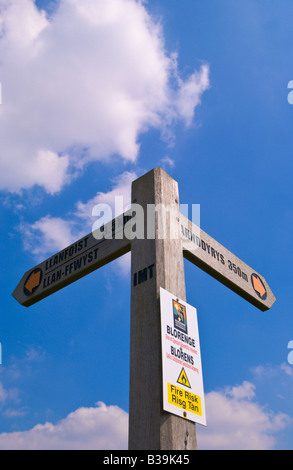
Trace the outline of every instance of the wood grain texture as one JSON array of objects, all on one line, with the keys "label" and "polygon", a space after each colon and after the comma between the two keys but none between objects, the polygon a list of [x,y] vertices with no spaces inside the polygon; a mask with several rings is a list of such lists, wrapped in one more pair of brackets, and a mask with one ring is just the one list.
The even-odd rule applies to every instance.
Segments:
[{"label": "wood grain texture", "polygon": [[258,308],[263,311],[270,309],[276,300],[265,278],[258,273],[206,233],[180,213],[180,230],[184,257],[239,295]]},{"label": "wood grain texture", "polygon": [[[131,241],[124,237],[123,223],[116,232],[116,238],[104,238],[97,240],[91,233],[55,254],[25,273],[12,295],[22,305],[26,307],[30,306],[63,288],[88,274],[123,255],[131,250]],[[105,225],[105,233],[110,236],[109,232],[112,232],[113,220],[110,223]],[[128,217],[126,214],[126,221]]]},{"label": "wood grain texture", "polygon": [[[160,306],[160,286],[184,300],[186,296],[185,289],[184,267],[181,242],[180,236],[175,241],[168,238],[158,240],[158,224],[156,223],[156,235],[154,239],[133,239],[132,244],[131,329],[130,366],[129,430],[129,449],[134,450],[142,449],[147,450],[173,450],[196,449],[196,432],[194,424],[182,418],[163,411],[162,386],[162,372]],[[145,231],[147,224],[147,204],[177,204],[177,223],[179,231],[179,200],[177,183],[161,169],[155,169],[134,182],[132,186],[132,202],[141,204],[144,209],[145,217]],[[137,272],[142,272],[146,267],[154,265],[153,277],[135,285],[133,279]],[[167,219],[167,233],[171,221]]]}]

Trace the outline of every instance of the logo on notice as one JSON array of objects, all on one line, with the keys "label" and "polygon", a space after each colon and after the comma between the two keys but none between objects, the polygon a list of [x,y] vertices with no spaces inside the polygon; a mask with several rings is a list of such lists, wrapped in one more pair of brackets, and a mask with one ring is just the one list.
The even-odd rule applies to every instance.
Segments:
[{"label": "logo on notice", "polygon": [[266,300],[267,296],[267,291],[265,286],[259,275],[258,275],[254,273],[251,275],[251,279],[252,285],[254,289],[257,294],[262,300]]},{"label": "logo on notice", "polygon": [[32,295],[37,289],[39,286],[42,280],[42,273],[41,269],[35,269],[35,270],[31,272],[25,282],[23,290],[25,295],[28,296]]},{"label": "logo on notice", "polygon": [[173,298],[173,311],[174,323],[174,327],[182,331],[187,334],[187,324],[186,307],[178,302],[178,300],[175,301]]}]

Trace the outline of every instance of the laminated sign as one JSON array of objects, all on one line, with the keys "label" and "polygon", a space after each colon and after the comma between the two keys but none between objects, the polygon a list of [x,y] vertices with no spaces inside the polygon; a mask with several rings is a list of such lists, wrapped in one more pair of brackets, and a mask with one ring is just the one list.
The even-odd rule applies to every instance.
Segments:
[{"label": "laminated sign", "polygon": [[202,425],[206,425],[206,418],[202,370],[199,338],[197,316],[197,310],[193,307],[170,293],[164,289],[160,287],[161,325],[162,353],[163,383],[163,406],[164,410],[171,413]]}]

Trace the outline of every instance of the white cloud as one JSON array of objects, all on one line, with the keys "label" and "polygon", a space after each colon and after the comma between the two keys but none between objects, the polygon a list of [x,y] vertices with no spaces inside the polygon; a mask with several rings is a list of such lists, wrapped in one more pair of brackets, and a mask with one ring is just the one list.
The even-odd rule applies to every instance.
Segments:
[{"label": "white cloud", "polygon": [[291,365],[284,363],[279,364],[281,365],[275,365],[273,366],[269,364],[257,366],[255,367],[251,370],[255,378],[258,379],[270,378],[279,381],[282,374],[283,372],[286,376],[293,377],[293,369]]},{"label": "white cloud", "polygon": [[202,93],[207,89],[209,81],[209,68],[205,65],[201,68],[200,72],[196,72],[189,77],[185,82],[180,79],[178,79],[180,87],[177,97],[176,102],[177,109],[179,113],[185,120],[187,125],[190,125],[193,119],[195,107],[200,104],[201,98]]},{"label": "white cloud", "polygon": [[[197,426],[198,450],[269,450],[274,449],[279,433],[292,423],[290,417],[283,413],[274,413],[266,406],[262,406],[256,401],[255,384],[245,381],[240,385],[226,388],[222,390],[207,393],[205,398],[207,413],[207,427]],[[100,449],[105,450],[120,450],[127,449],[128,423],[128,414],[117,406],[107,406],[99,401],[94,407],[82,407],[72,412],[63,419],[56,423],[48,422],[44,424],[39,424],[26,431],[6,433],[0,433],[0,450],[45,450],[49,449],[82,450]],[[23,407],[16,410],[9,408],[3,414],[7,417],[22,417],[29,411]],[[6,402],[12,392],[4,390],[2,403]]]},{"label": "white cloud", "polygon": [[[78,234],[75,230],[73,221],[61,219],[56,217],[46,216],[32,224],[26,223],[21,224],[19,228],[22,234],[24,246],[24,249],[34,255],[38,260],[42,260],[45,255],[57,252],[68,246],[79,238]],[[74,236],[75,232],[77,236]]]},{"label": "white cloud", "polygon": [[152,127],[164,130],[181,118],[188,126],[192,121],[195,107],[200,103],[201,95],[209,86],[208,69],[205,65],[185,80],[180,79],[177,63],[173,56],[166,53],[162,28],[149,14],[143,2],[134,0],[62,0],[50,18],[36,7],[33,0],[0,0],[0,79],[2,86],[3,103],[0,107],[0,188],[15,192],[38,184],[51,194],[58,192],[89,162],[107,160],[117,154],[125,161],[136,161],[139,151],[139,135]]},{"label": "white cloud", "polygon": [[124,255],[116,259],[113,263],[113,272],[117,273],[121,276],[123,277],[130,274],[131,268],[131,252],[129,252]]},{"label": "white cloud", "polygon": [[7,405],[7,403],[12,402],[18,402],[19,399],[18,398],[19,393],[18,389],[14,388],[5,388],[1,382],[0,383],[0,405],[2,410],[2,407]]},{"label": "white cloud", "polygon": [[44,424],[39,424],[27,431],[4,433],[0,433],[0,449],[5,450],[114,450],[122,450],[127,449],[128,427],[128,414],[117,406],[107,406],[103,403],[99,402],[96,407],[82,407],[71,413],[65,418],[55,424],[48,422]]},{"label": "white cloud", "polygon": [[124,212],[127,207],[131,204],[131,183],[137,178],[137,174],[133,172],[125,172],[112,180],[113,185],[112,189],[107,192],[99,192],[91,199],[85,203],[80,201],[76,204],[77,210],[75,216],[88,221],[88,225],[92,225],[94,219],[92,215],[93,209],[97,204],[105,204],[111,206],[112,215],[112,219]]},{"label": "white cloud", "polygon": [[4,416],[7,418],[15,418],[22,417],[26,416],[29,412],[29,410],[25,408],[19,409],[12,409],[8,408],[3,412],[3,416]]},{"label": "white cloud", "polygon": [[6,400],[8,396],[8,392],[4,389],[3,385],[0,382],[0,405],[1,403],[3,404]]},{"label": "white cloud", "polygon": [[274,413],[265,407],[260,406],[255,400],[255,386],[250,382],[244,381],[242,385],[227,388],[221,391],[212,391],[206,395],[207,428],[197,426],[198,440],[198,447],[202,450],[208,449],[215,450],[269,450],[274,448],[277,434],[288,425],[289,421],[288,415],[281,413]]},{"label": "white cloud", "polygon": [[[112,188],[105,192],[99,192],[87,202],[78,201],[76,204],[76,210],[69,214],[63,219],[59,217],[53,217],[48,215],[31,224],[27,223],[22,223],[19,228],[22,235],[25,250],[29,252],[36,257],[36,260],[41,261],[52,254],[61,250],[67,246],[91,232],[94,222],[99,219],[92,215],[93,208],[98,204],[106,204],[110,206],[112,212],[112,216],[110,220],[125,211],[131,202],[131,182],[137,178],[136,172],[124,172],[112,180]],[[129,271],[130,263],[130,257],[126,255],[117,260],[119,271],[124,274]],[[121,203],[114,204],[117,200]]]},{"label": "white cloud", "polygon": [[173,169],[175,165],[175,161],[166,155],[166,156],[161,159],[159,163],[162,167],[162,168],[166,170],[169,166],[170,169]]}]

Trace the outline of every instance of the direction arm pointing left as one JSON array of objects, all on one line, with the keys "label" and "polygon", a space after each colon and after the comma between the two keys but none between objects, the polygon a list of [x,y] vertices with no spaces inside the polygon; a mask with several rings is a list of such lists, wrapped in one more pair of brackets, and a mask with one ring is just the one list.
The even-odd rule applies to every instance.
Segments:
[{"label": "direction arm pointing left", "polygon": [[108,236],[98,240],[91,233],[65,248],[25,273],[12,295],[22,305],[28,307],[72,283],[84,276],[123,255],[130,251],[131,247],[131,241],[124,236],[124,224],[128,221],[130,216],[126,213],[115,219],[105,226],[104,232]]}]

